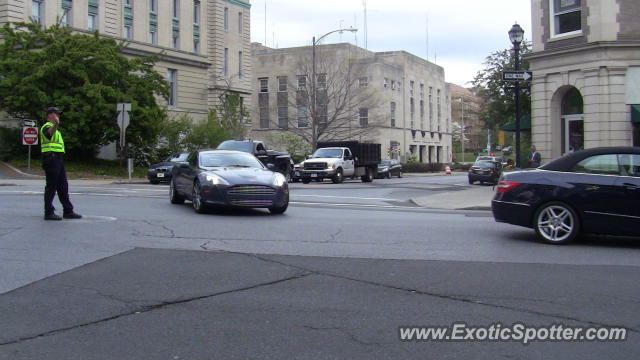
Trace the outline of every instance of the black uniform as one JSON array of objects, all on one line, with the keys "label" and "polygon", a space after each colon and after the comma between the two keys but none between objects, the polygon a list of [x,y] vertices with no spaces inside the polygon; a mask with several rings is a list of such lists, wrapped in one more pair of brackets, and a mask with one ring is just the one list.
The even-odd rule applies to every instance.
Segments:
[{"label": "black uniform", "polygon": [[[42,166],[46,175],[46,184],[44,196],[44,207],[45,215],[50,215],[54,213],[55,209],[53,205],[53,200],[57,191],[59,200],[63,207],[64,214],[74,214],[73,207],[69,199],[68,188],[68,183],[63,158],[64,153],[56,152],[46,152],[42,154]],[[51,139],[47,132],[48,127],[43,127],[43,134],[47,139]]]}]

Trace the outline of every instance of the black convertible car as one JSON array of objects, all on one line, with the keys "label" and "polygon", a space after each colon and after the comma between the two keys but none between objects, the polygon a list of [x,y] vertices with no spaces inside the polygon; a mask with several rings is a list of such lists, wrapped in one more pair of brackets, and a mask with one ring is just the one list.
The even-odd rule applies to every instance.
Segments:
[{"label": "black convertible car", "polygon": [[534,170],[510,172],[504,174],[499,183],[492,204],[493,215],[496,221],[533,228],[543,241],[555,244],[565,243],[575,238],[580,232],[629,236],[640,236],[640,147],[611,147],[589,149],[575,152],[553,161]]},{"label": "black convertible car", "polygon": [[170,202],[176,204],[182,203],[186,200],[191,200],[196,212],[204,212],[209,206],[221,206],[259,208],[268,208],[272,214],[283,214],[287,209],[289,201],[289,191],[287,181],[283,175],[266,167],[254,156],[245,152],[222,150],[199,150],[189,154],[186,162],[173,168],[170,190]]}]

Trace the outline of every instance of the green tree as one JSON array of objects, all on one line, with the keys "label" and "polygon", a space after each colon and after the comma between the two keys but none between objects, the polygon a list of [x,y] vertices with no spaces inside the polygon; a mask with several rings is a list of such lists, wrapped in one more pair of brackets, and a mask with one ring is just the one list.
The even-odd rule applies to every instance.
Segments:
[{"label": "green tree", "polygon": [[186,137],[185,142],[186,148],[191,151],[198,149],[209,149],[216,148],[222,141],[230,139],[231,136],[221,123],[215,110],[210,110],[208,114],[207,120],[199,124],[194,125]]},{"label": "green tree", "polygon": [[[485,99],[485,104],[480,113],[480,119],[486,124],[486,128],[495,130],[500,126],[515,120],[515,102],[514,97],[515,93],[514,82],[502,81],[502,73],[506,70],[515,70],[515,63],[512,49],[510,48],[494,52],[486,58],[483,69],[478,72],[472,82],[473,85],[479,89],[479,95]],[[531,111],[531,106],[530,91],[526,83],[521,82],[520,111],[521,116],[530,115]],[[525,70],[529,70],[529,63],[523,57],[531,52],[531,43],[524,41],[521,46],[521,60],[520,69]]]},{"label": "green tree", "polygon": [[127,44],[108,38],[100,37],[97,32],[91,35],[73,33],[69,28],[56,25],[43,29],[38,24],[14,23],[0,27],[0,37],[3,41],[0,45],[0,108],[15,117],[44,120],[46,107],[54,105],[63,110],[61,126],[64,133],[66,147],[73,157],[92,158],[100,147],[118,139],[119,131],[116,120],[116,104],[120,102],[132,103],[131,122],[127,130],[127,142],[139,147],[155,143],[165,124],[166,110],[157,103],[159,97],[167,98],[169,93],[168,84],[162,75],[153,69],[156,59],[151,57],[139,57],[130,59],[122,55],[122,49]]},{"label": "green tree", "polygon": [[215,106],[213,110],[229,137],[236,140],[245,140],[247,133],[247,127],[246,120],[249,116],[249,113],[243,104],[239,94],[230,92],[227,92],[220,97],[221,103]]}]

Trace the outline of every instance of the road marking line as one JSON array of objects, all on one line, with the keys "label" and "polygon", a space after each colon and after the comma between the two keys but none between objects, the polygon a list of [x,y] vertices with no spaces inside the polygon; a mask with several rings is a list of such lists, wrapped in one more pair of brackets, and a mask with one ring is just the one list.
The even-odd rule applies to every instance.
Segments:
[{"label": "road marking line", "polygon": [[340,196],[322,195],[305,195],[292,193],[292,196],[297,197],[308,197],[329,198],[338,198],[349,199],[368,200],[372,200],[391,201],[401,201],[397,199],[382,198],[378,198],[356,197]]}]

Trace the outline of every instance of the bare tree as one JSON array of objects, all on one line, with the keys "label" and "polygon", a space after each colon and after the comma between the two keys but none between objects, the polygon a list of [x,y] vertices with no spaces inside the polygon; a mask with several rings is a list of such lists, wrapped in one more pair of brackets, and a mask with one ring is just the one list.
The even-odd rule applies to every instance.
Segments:
[{"label": "bare tree", "polygon": [[209,111],[214,111],[216,115],[225,129],[233,139],[241,140],[245,139],[248,131],[246,119],[249,119],[249,113],[242,101],[242,99],[239,94],[231,89],[232,84],[231,81],[235,75],[228,79],[221,76],[217,79],[225,82],[225,87],[218,97],[219,99],[219,104]]},{"label": "bare tree", "polygon": [[[279,78],[278,83],[276,119],[272,121],[276,127],[291,132],[308,142],[314,151],[319,141],[333,141],[354,140],[376,132],[380,121],[373,121],[368,113],[379,105],[375,91],[360,82],[366,82],[364,64],[357,59],[337,59],[324,56],[317,56],[315,108],[313,98],[313,66],[310,55],[298,61],[296,78]],[[290,96],[290,90],[294,90],[296,96]]]}]

